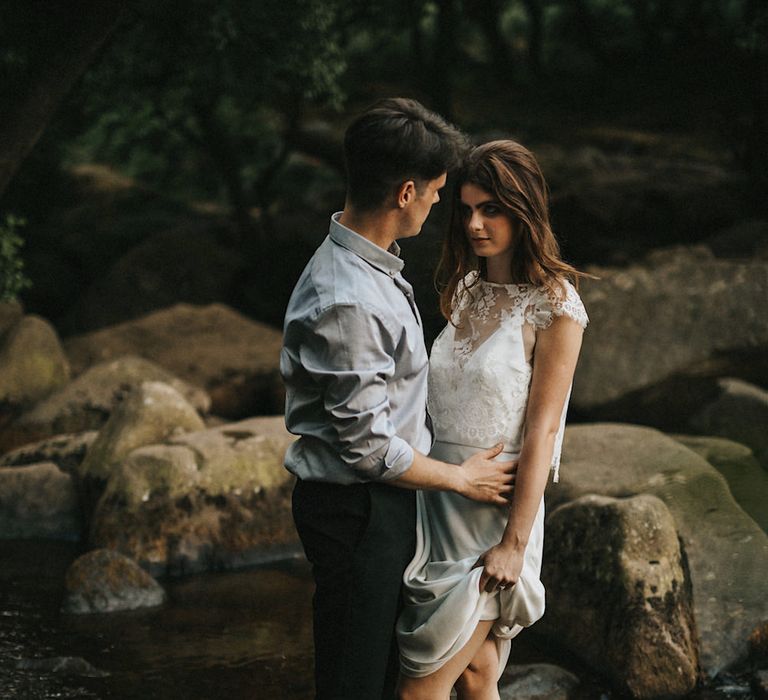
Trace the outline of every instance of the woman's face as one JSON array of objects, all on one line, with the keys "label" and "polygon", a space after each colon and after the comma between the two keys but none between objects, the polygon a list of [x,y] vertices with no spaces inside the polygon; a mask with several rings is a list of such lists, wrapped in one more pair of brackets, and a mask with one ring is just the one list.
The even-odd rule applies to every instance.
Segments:
[{"label": "woman's face", "polygon": [[514,240],[514,228],[512,220],[492,194],[471,183],[463,184],[460,191],[460,205],[464,229],[474,253],[479,257],[491,258],[497,256],[502,255],[511,257]]}]

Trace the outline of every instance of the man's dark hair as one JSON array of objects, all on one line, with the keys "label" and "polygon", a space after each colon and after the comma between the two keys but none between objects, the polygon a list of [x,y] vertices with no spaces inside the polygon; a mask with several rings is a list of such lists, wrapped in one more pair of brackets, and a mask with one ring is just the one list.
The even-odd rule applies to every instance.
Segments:
[{"label": "man's dark hair", "polygon": [[389,98],[376,103],[353,121],[346,131],[344,142],[344,154],[347,178],[347,199],[354,208],[364,211],[374,210],[382,206],[390,195],[405,181],[413,179],[418,189],[426,183],[457,167],[467,149],[468,141],[460,131],[441,117],[427,109],[416,100],[404,98]]}]

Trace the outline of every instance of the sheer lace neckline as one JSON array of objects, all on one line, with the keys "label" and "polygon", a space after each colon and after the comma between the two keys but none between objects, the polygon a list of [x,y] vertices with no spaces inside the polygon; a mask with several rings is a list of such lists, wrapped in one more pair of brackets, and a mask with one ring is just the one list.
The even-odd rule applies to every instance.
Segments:
[{"label": "sheer lace neckline", "polygon": [[456,327],[454,333],[454,349],[460,366],[465,365],[472,355],[490,339],[503,325],[523,317],[526,305],[534,286],[530,284],[506,283],[490,282],[481,278],[477,272],[471,277],[467,277],[461,299],[454,310],[453,320]]}]

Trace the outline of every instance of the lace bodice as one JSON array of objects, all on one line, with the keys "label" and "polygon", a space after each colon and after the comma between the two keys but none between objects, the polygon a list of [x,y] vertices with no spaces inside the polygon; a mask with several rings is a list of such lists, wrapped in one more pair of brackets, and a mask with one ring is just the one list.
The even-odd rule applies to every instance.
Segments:
[{"label": "lace bodice", "polygon": [[[429,408],[438,441],[485,448],[502,441],[506,452],[520,452],[537,331],[548,327],[556,316],[567,315],[585,328],[588,322],[586,311],[575,289],[567,282],[565,294],[558,294],[530,284],[495,284],[479,279],[474,271],[460,284],[452,319],[456,326],[448,323],[432,346],[429,376]],[[566,400],[552,458],[556,481],[567,405]]]}]

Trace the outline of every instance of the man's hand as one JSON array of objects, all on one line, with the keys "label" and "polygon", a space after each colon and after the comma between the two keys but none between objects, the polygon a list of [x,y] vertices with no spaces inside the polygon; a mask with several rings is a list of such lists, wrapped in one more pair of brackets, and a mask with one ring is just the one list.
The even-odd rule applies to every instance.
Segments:
[{"label": "man's hand", "polygon": [[503,446],[500,442],[492,448],[477,453],[462,463],[461,468],[462,479],[457,492],[466,497],[477,501],[500,505],[509,505],[508,495],[512,492],[517,466],[517,461],[494,461],[495,457],[501,453]]},{"label": "man's hand", "polygon": [[491,548],[478,558],[472,568],[482,566],[483,570],[479,583],[480,592],[486,591],[491,593],[498,589],[504,589],[513,586],[517,583],[523,566],[525,550],[507,546],[502,543]]}]

